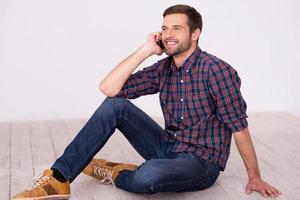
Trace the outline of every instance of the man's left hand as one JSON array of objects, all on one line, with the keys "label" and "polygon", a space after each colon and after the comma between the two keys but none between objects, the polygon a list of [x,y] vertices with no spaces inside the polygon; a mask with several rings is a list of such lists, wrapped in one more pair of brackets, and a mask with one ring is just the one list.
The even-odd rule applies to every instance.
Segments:
[{"label": "man's left hand", "polygon": [[249,194],[253,191],[257,191],[258,192],[262,195],[267,198],[267,197],[271,197],[275,198],[279,196],[282,193],[279,190],[274,187],[270,185],[266,182],[264,181],[260,178],[250,179],[246,187],[246,193]]}]

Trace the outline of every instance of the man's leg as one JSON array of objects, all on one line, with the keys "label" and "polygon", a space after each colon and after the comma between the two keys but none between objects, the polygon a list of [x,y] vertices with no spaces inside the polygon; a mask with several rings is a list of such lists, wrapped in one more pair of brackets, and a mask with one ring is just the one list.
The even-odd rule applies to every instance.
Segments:
[{"label": "man's leg", "polygon": [[104,145],[117,128],[121,131],[138,153],[147,160],[154,158],[160,158],[165,154],[166,150],[165,144],[163,138],[163,134],[164,130],[146,114],[140,109],[128,100],[123,98],[119,98],[108,97],[104,101],[73,140],[66,148],[62,156],[57,159],[52,168],[56,169],[68,180],[72,182],[76,177],[92,159],[94,156]]},{"label": "man's leg", "polygon": [[[114,132],[116,128],[119,128],[132,145],[134,146],[138,153],[146,159],[157,158],[162,156],[165,151],[165,143],[163,139],[163,129],[146,114],[128,100],[123,98],[112,98],[108,97],[104,101],[65,150],[62,156],[59,157],[53,165],[51,170],[49,169],[45,170],[41,177],[38,178],[30,188],[19,193],[13,197],[14,200],[25,199],[68,199],[70,194],[70,184],[83,169],[92,159],[97,152],[102,148],[109,138]],[[125,169],[133,169],[130,165],[123,164]],[[120,169],[120,166],[115,167]]]},{"label": "man's leg", "polygon": [[203,159],[197,157],[190,153],[169,153],[169,155],[167,154],[165,159],[152,159],[145,162],[135,171],[124,171],[119,174],[116,179],[115,184],[118,188],[137,193],[145,193],[168,192],[173,192],[196,191],[205,189],[213,185],[219,175],[220,171],[216,165],[210,163]]}]

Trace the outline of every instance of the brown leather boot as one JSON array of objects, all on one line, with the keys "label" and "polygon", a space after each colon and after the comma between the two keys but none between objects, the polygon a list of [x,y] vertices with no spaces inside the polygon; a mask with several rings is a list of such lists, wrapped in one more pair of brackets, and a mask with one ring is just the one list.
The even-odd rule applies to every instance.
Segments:
[{"label": "brown leather boot", "polygon": [[125,170],[129,170],[133,171],[137,169],[138,166],[131,164],[118,163],[110,162],[106,160],[102,159],[94,159],[84,168],[83,173],[87,175],[97,179],[101,181],[101,183],[108,184],[112,183],[113,185],[115,181],[120,172]]},{"label": "brown leather boot", "polygon": [[50,169],[48,169],[44,171],[42,175],[41,175],[34,181],[32,186],[26,190],[17,194],[13,197],[13,200],[39,200],[43,199],[60,200],[65,200],[69,198],[70,194],[70,185],[69,181],[63,183],[58,181],[58,180],[53,177],[53,171]]}]

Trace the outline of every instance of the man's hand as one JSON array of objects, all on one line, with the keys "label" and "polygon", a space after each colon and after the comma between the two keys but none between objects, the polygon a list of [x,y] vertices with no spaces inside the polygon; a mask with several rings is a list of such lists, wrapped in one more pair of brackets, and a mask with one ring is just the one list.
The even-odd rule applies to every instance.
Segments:
[{"label": "man's hand", "polygon": [[271,197],[275,198],[279,196],[282,193],[279,190],[272,186],[267,183],[260,178],[250,179],[246,187],[246,193],[249,194],[253,191],[256,191],[260,193],[265,197]]},{"label": "man's hand", "polygon": [[151,52],[151,55],[155,54],[158,55],[162,55],[164,51],[161,49],[157,43],[157,41],[161,39],[161,33],[159,32],[155,32],[150,34],[149,33],[146,43],[141,47],[144,48]]}]

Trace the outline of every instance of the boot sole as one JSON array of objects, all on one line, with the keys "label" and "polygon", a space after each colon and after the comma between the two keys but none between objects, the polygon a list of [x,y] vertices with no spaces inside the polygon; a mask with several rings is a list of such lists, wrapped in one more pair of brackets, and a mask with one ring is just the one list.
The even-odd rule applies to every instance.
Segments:
[{"label": "boot sole", "polygon": [[13,198],[13,200],[68,200],[70,196],[71,195],[50,195],[52,196],[38,197],[22,198]]}]

